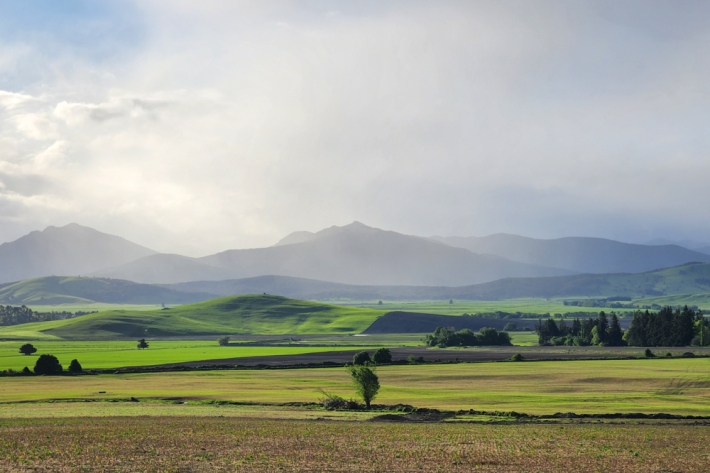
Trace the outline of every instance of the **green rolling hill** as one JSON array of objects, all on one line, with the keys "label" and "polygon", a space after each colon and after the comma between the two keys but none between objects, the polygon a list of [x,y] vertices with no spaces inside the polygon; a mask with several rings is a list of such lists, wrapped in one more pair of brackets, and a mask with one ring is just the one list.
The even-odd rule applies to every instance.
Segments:
[{"label": "green rolling hill", "polygon": [[210,294],[188,292],[156,286],[135,283],[130,281],[101,278],[79,277],[63,277],[53,276],[25,280],[0,286],[0,303],[10,305],[45,305],[106,303],[115,304],[182,304],[186,303],[204,301],[214,297]]},{"label": "green rolling hill", "polygon": [[111,310],[65,320],[25,324],[0,328],[0,339],[33,339],[49,338],[87,340],[153,337],[247,334],[277,335],[288,334],[349,334],[360,333],[386,312],[377,310],[343,307],[268,295],[248,295],[235,297],[226,297],[162,310],[144,311]]}]

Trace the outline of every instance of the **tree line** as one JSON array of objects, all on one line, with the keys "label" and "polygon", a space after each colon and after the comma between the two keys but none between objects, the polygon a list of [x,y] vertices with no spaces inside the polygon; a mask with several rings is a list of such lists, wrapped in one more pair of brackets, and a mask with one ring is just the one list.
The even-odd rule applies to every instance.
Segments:
[{"label": "tree line", "polygon": [[437,346],[442,348],[452,346],[478,346],[499,345],[510,346],[512,345],[510,337],[508,333],[503,331],[501,332],[493,328],[482,328],[477,334],[469,329],[463,329],[457,332],[453,328],[441,327],[437,327],[433,334],[427,335],[425,341],[428,346]]},{"label": "tree line", "polygon": [[86,312],[78,311],[73,313],[66,311],[36,312],[24,305],[20,306],[4,306],[0,305],[0,326],[9,326],[35,322],[39,322],[57,320],[61,320],[97,312]]},{"label": "tree line", "polygon": [[568,325],[563,319],[558,322],[550,318],[538,322],[535,328],[540,345],[594,346],[671,346],[706,345],[710,344],[710,332],[701,311],[692,309],[686,306],[682,309],[664,308],[658,312],[640,311],[635,312],[629,329],[625,331],[621,328],[617,315],[612,311],[609,316],[602,310],[596,318],[575,319]]}]

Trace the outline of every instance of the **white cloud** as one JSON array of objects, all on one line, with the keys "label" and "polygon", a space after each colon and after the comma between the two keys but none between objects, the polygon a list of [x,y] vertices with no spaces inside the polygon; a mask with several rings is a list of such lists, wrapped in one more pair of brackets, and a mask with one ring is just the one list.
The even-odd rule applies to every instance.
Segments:
[{"label": "white cloud", "polygon": [[[386,2],[328,5],[267,2],[149,2],[136,4],[146,31],[143,40],[113,57],[79,56],[76,48],[46,62],[41,41],[4,64],[39,80],[0,94],[0,180],[6,193],[15,191],[13,218],[24,218],[22,229],[76,221],[121,234],[157,249],[201,253],[270,243],[292,230],[320,228],[355,220],[418,234],[515,232],[540,236],[587,234],[640,240],[656,236],[680,237],[708,230],[709,211],[698,203],[708,200],[707,134],[710,62],[703,53],[709,37],[706,26],[686,27],[687,18],[664,14],[664,23],[646,15],[622,15],[611,3],[485,2]],[[42,178],[31,198],[27,182],[3,182],[3,174]]]}]

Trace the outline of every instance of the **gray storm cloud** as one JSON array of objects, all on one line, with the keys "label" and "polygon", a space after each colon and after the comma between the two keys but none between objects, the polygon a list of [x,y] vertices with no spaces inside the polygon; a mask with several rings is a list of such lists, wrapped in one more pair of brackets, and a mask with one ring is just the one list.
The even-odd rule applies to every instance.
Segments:
[{"label": "gray storm cloud", "polygon": [[123,236],[159,250],[203,254],[225,249],[269,245],[293,230],[314,230],[355,220],[406,233],[479,235],[503,231],[541,237],[588,235],[642,241],[658,237],[697,239],[710,229],[708,132],[710,11],[704,2],[433,2],[144,2],[134,5],[139,38],[116,45],[112,54],[99,54],[88,45],[66,44],[45,35],[0,38],[0,74],[13,78],[0,84],[0,241],[15,238],[32,229],[74,221]]}]

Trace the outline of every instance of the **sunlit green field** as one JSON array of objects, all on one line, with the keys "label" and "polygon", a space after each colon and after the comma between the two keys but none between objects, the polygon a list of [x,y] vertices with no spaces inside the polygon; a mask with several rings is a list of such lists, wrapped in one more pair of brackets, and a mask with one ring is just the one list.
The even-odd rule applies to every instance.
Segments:
[{"label": "sunlit green field", "polygon": [[65,369],[73,359],[78,359],[84,368],[111,368],[131,366],[142,366],[228,358],[297,354],[333,351],[332,347],[262,346],[240,346],[236,344],[224,347],[218,345],[217,340],[211,341],[149,341],[150,347],[144,350],[138,350],[134,341],[109,341],[87,342],[42,341],[32,343],[38,350],[34,355],[26,356],[18,352],[21,342],[0,342],[0,370],[12,369],[20,370],[27,365],[31,370],[40,354],[51,354],[57,357]]},{"label": "sunlit green field", "polygon": [[[79,311],[84,312],[115,310],[147,311],[160,309],[162,305],[149,304],[121,304],[99,303],[93,303],[62,304],[46,305],[42,305],[28,304],[26,305],[34,311],[43,313],[50,312],[70,312],[74,313]],[[169,307],[175,307],[179,305],[170,304]]]},{"label": "sunlit green field", "polygon": [[[281,338],[275,337],[263,337],[265,341],[259,342],[269,346],[252,346],[249,339],[233,339],[228,347],[218,346],[217,340],[149,340],[150,348],[138,351],[136,341],[76,341],[48,340],[30,341],[38,351],[34,355],[26,356],[19,353],[19,348],[25,341],[0,341],[0,371],[9,369],[20,370],[26,366],[32,369],[38,356],[42,354],[51,354],[58,357],[61,364],[66,368],[73,359],[78,359],[84,368],[90,369],[146,366],[162,364],[244,357],[300,354],[352,349],[373,349],[377,347],[404,347],[423,346],[423,339],[427,334],[377,334],[364,336],[305,336]],[[511,338],[514,345],[525,346],[537,346],[537,334],[528,332],[511,332]]]},{"label": "sunlit green field", "polygon": [[383,301],[383,305],[378,305],[378,301],[362,302],[352,302],[338,301],[338,305],[351,305],[359,307],[392,311],[403,311],[449,315],[453,315],[490,313],[498,311],[512,313],[520,312],[544,315],[545,314],[565,314],[579,312],[591,312],[596,313],[602,310],[609,311],[613,310],[618,314],[632,312],[636,309],[602,309],[591,307],[564,306],[563,299],[549,299],[535,298],[533,299],[518,299],[499,301],[476,301],[454,300],[452,305],[447,301],[429,301],[411,302]]},{"label": "sunlit green field", "polygon": [[[380,367],[377,371],[382,386],[376,402],[391,404],[401,403],[434,408],[514,411],[538,414],[561,412],[594,413],[623,412],[660,412],[710,415],[710,361],[706,359],[655,359],[649,360],[565,361],[506,363],[481,363],[446,365],[413,365]],[[262,403],[313,402],[322,397],[321,389],[346,397],[355,397],[348,374],[343,368],[259,370],[51,377],[11,377],[1,379],[0,402],[35,401],[57,399],[183,398],[187,400],[222,400]]]}]

